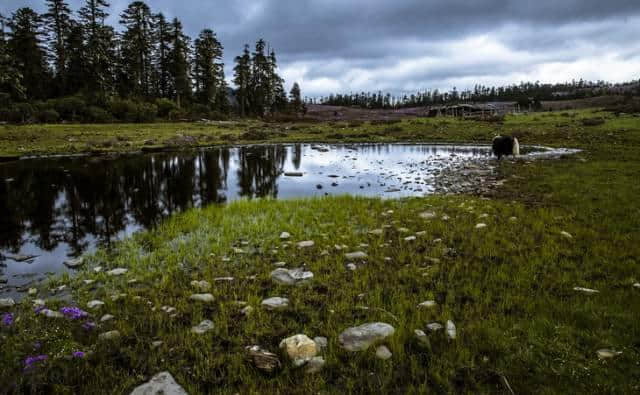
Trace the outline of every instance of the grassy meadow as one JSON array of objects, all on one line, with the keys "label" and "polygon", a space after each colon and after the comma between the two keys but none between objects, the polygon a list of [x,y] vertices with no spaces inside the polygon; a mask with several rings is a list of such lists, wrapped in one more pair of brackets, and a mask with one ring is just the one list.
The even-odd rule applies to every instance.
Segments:
[{"label": "grassy meadow", "polygon": [[[640,118],[629,115],[615,116],[595,110],[510,116],[502,123],[441,119],[409,119],[398,123],[262,124],[254,121],[214,125],[181,124],[0,126],[1,155],[82,152],[101,146],[100,151],[131,151],[143,146],[160,147],[177,133],[193,137],[191,146],[250,142],[333,141],[410,141],[488,143],[496,133],[516,134],[522,143],[581,148],[584,152],[556,160],[504,161],[498,166],[506,182],[489,196],[452,195],[393,200],[340,197],[278,201],[270,200],[242,201],[185,212],[170,219],[153,231],[141,233],[87,259],[78,276],[57,278],[13,308],[0,310],[12,313],[11,325],[0,324],[0,393],[127,393],[160,371],[169,371],[189,393],[282,393],[517,393],[630,393],[640,391],[640,271]],[[315,375],[293,367],[278,347],[281,340],[296,334],[327,337],[329,345],[321,353],[327,364]],[[389,360],[377,359],[375,347],[352,353],[341,348],[338,337],[344,329],[370,322],[386,322],[396,329],[384,342],[393,355]],[[45,304],[52,312],[74,304],[90,314],[80,321],[35,314],[33,299],[46,299],[51,290],[62,286],[71,291],[72,301],[50,297]],[[307,284],[295,286],[278,285],[269,277],[277,262],[315,274]],[[283,368],[267,375],[246,358],[245,346],[258,345],[278,355]],[[290,299],[289,310],[267,311],[260,302],[274,295]],[[209,281],[213,303],[190,300],[192,294],[201,293],[191,281]],[[448,337],[445,330],[429,331],[427,324],[455,322],[457,338]],[[193,334],[190,329],[208,318],[214,329],[204,334]],[[344,253],[363,251],[367,257],[350,261]],[[114,276],[105,273],[113,268],[127,268],[126,274]],[[115,329],[121,336],[108,340],[99,336]],[[44,355],[48,358],[25,365],[26,357]],[[93,310],[86,305],[94,299],[105,303]],[[313,247],[299,248],[297,242],[313,240]],[[416,328],[427,333],[427,341],[416,338]],[[601,349],[612,350],[610,358],[597,355]],[[418,307],[423,301],[435,301],[433,308]],[[280,240],[281,232],[290,232],[290,240]],[[102,323],[104,314],[114,317]]]}]

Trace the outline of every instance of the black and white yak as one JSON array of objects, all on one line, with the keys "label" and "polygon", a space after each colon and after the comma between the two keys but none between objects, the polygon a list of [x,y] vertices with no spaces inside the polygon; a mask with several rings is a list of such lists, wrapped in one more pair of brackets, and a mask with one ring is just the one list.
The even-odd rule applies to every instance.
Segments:
[{"label": "black and white yak", "polygon": [[503,155],[511,155],[516,156],[520,155],[520,151],[519,144],[517,138],[509,136],[497,136],[493,138],[492,148],[493,152],[498,158],[499,161]]}]

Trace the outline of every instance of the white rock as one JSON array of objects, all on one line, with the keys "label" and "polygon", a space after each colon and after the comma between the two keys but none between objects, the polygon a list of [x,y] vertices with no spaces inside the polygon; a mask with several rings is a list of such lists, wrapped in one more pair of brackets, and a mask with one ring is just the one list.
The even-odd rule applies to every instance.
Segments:
[{"label": "white rock", "polygon": [[45,306],[46,303],[45,302],[43,299],[35,299],[33,302],[34,307]]},{"label": "white rock", "polygon": [[320,372],[323,368],[325,364],[325,361],[323,357],[319,356],[318,356],[309,360],[306,365],[305,373],[310,374],[314,374]]},{"label": "white rock", "polygon": [[62,313],[48,309],[44,309],[40,311],[40,313],[48,318],[64,318],[64,316]]},{"label": "white rock", "polygon": [[10,298],[0,298],[0,307],[3,308],[7,308],[15,306],[16,303],[15,303],[14,299]]},{"label": "white rock", "polygon": [[211,303],[215,300],[212,294],[205,293],[207,294],[194,294],[190,296],[191,301],[192,300],[197,301],[205,303]]},{"label": "white rock", "polygon": [[283,240],[287,240],[291,237],[290,233],[286,232],[282,232],[280,235],[280,239]]},{"label": "white rock", "polygon": [[295,366],[300,366],[316,356],[319,352],[319,348],[315,342],[307,336],[303,334],[297,334],[281,341],[279,347],[284,350]]},{"label": "white rock", "polygon": [[80,257],[76,259],[70,259],[63,262],[67,267],[73,268],[77,268],[81,266],[85,263],[83,258],[81,257]]},{"label": "white rock", "polygon": [[275,265],[273,266],[280,267],[284,267],[286,266],[286,262],[277,262],[273,264]]},{"label": "white rock", "polygon": [[387,360],[391,358],[392,357],[392,353],[390,351],[386,346],[382,345],[376,348],[376,357],[383,360]]},{"label": "white rock", "polygon": [[457,335],[457,332],[455,324],[450,320],[449,319],[446,323],[446,329],[447,335],[451,340],[456,339]]},{"label": "white rock", "polygon": [[211,289],[211,285],[208,281],[202,280],[200,281],[194,280],[190,282],[191,286],[201,291],[205,292],[210,290]]},{"label": "white rock", "polygon": [[28,291],[28,295],[33,296],[37,294],[38,292],[39,291],[35,288],[30,288]]},{"label": "white rock", "polygon": [[375,343],[381,341],[394,334],[395,330],[391,325],[384,323],[376,322],[378,323],[370,323],[361,325],[357,327],[352,327],[345,330],[339,335],[339,340],[343,348],[349,351],[361,351],[365,350]]},{"label": "white rock", "polygon": [[434,332],[439,330],[443,329],[443,325],[437,322],[432,322],[434,323],[431,323],[426,326],[429,330]]},{"label": "white rock", "polygon": [[92,300],[87,303],[87,307],[90,309],[97,309],[103,306],[104,306],[104,302],[99,300]]},{"label": "white rock", "polygon": [[310,240],[306,241],[302,241],[298,243],[297,242],[297,247],[300,248],[309,248],[314,246],[315,244],[315,242]]},{"label": "white rock", "polygon": [[82,281],[84,282],[83,283],[86,285],[90,285],[94,283],[96,281],[91,279],[86,279]]},{"label": "white rock", "polygon": [[347,264],[347,270],[353,271],[357,270],[357,266],[355,265],[356,264],[351,263]]},{"label": "white rock", "polygon": [[488,226],[484,223],[479,223],[474,227],[477,229],[482,229],[487,227]]},{"label": "white rock", "polygon": [[564,237],[568,239],[572,239],[574,237],[571,234],[565,231],[561,231],[560,234]]},{"label": "white rock", "polygon": [[212,321],[208,320],[203,320],[201,323],[196,326],[192,327],[191,332],[197,334],[203,334],[213,329],[214,329],[214,325]]},{"label": "white rock", "polygon": [[511,222],[517,222],[518,220],[518,218],[516,217],[510,217],[509,220]]},{"label": "white rock", "polygon": [[100,340],[112,340],[116,339],[120,337],[120,332],[116,330],[112,331],[111,331],[100,334],[99,337]]},{"label": "white rock", "polygon": [[219,277],[214,279],[215,282],[231,282],[235,280],[235,278],[233,277]]},{"label": "white rock", "polygon": [[414,241],[416,240],[416,236],[407,236],[409,237],[405,237],[404,240],[404,241],[411,242],[409,241]]},{"label": "white rock", "polygon": [[375,229],[370,231],[369,230],[369,234],[376,235],[383,235],[384,231],[383,229]]},{"label": "white rock", "polygon": [[130,395],[188,395],[184,388],[177,384],[172,376],[169,372],[161,372],[153,377],[146,383],[135,388]]},{"label": "white rock", "polygon": [[280,297],[273,297],[266,299],[261,302],[261,305],[268,310],[284,310],[288,308],[289,306],[289,299]]},{"label": "white rock", "polygon": [[423,302],[418,305],[419,308],[432,308],[436,306],[437,304],[436,302],[432,300],[428,300]]},{"label": "white rock", "polygon": [[298,285],[306,283],[310,281],[314,277],[313,273],[309,271],[305,271],[301,268],[291,269],[279,268],[271,272],[271,277],[273,281],[279,284],[284,285]]},{"label": "white rock", "polygon": [[154,349],[158,348],[164,344],[164,342],[162,341],[153,341],[151,344],[151,348]]},{"label": "white rock", "polygon": [[423,344],[428,344],[429,342],[428,338],[425,332],[419,329],[415,329],[417,330],[414,330],[414,333],[419,342]]},{"label": "white rock", "polygon": [[635,283],[634,282],[633,287],[638,288],[640,288],[640,283]]},{"label": "white rock", "polygon": [[319,348],[319,350],[322,350],[327,348],[328,346],[328,339],[325,337],[315,337],[313,340]]},{"label": "white rock", "polygon": [[573,287],[574,291],[583,292],[583,293],[592,294],[599,293],[599,291],[594,289],[585,288],[581,287]]},{"label": "white rock", "polygon": [[253,312],[254,308],[251,306],[245,306],[241,311],[242,314],[246,316],[248,316]]},{"label": "white rock", "polygon": [[420,214],[419,215],[422,219],[429,220],[433,219],[437,217],[435,213],[428,211],[427,211]]},{"label": "white rock", "polygon": [[96,266],[98,267],[94,267],[93,270],[96,273],[98,273],[102,271],[104,269],[100,266]]},{"label": "white rock", "polygon": [[106,322],[114,319],[115,317],[113,315],[109,314],[106,314],[102,316],[100,320],[102,322]]},{"label": "white rock", "polygon": [[357,251],[355,252],[347,253],[345,254],[345,258],[348,260],[357,260],[366,259],[368,255],[365,252],[361,251]]},{"label": "white rock", "polygon": [[601,349],[597,351],[598,358],[600,359],[604,359],[613,358],[617,356],[622,354],[622,352],[609,349]]},{"label": "white rock", "polygon": [[107,275],[112,276],[119,276],[124,274],[128,272],[128,269],[122,268],[117,268],[109,271],[107,271]]}]

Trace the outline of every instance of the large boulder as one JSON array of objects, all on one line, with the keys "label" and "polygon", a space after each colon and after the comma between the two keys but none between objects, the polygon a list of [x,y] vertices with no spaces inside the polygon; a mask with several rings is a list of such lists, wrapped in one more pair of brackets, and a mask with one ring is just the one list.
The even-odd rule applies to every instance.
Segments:
[{"label": "large boulder", "polygon": [[187,393],[182,386],[177,383],[169,372],[161,372],[153,377],[146,383],[139,386],[132,391],[130,395],[187,395]]},{"label": "large boulder", "polygon": [[378,323],[369,323],[356,327],[348,328],[339,335],[339,340],[343,348],[349,351],[362,351],[392,335],[396,330],[389,324],[377,322]]},{"label": "large boulder", "polygon": [[300,366],[312,359],[318,354],[319,348],[314,340],[303,334],[298,334],[281,341],[279,347],[284,350],[295,366]]}]

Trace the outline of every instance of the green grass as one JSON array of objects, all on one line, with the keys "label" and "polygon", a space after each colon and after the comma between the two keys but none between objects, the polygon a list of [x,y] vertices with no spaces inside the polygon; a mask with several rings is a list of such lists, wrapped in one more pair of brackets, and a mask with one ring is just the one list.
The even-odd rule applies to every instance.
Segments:
[{"label": "green grass", "polygon": [[[257,200],[195,210],[173,217],[154,231],[142,233],[90,258],[86,270],[76,278],[53,279],[49,287],[66,284],[81,307],[94,298],[107,303],[94,317],[110,312],[117,318],[86,334],[77,323],[34,316],[28,299],[16,309],[16,324],[0,331],[0,382],[9,392],[126,393],[160,371],[169,370],[190,393],[508,393],[505,378],[516,393],[630,393],[639,390],[640,290],[632,286],[640,280],[640,204],[640,117],[608,118],[603,126],[583,127],[580,119],[605,115],[584,111],[574,115],[544,114],[508,118],[504,126],[458,121],[413,120],[402,122],[403,134],[438,141],[478,141],[498,131],[517,132],[523,142],[584,148],[584,153],[554,161],[503,162],[499,169],[508,181],[489,200],[466,195],[392,200],[339,197],[285,201]],[[298,333],[329,338],[324,371],[312,376],[287,365],[274,375],[265,375],[244,360],[244,347],[257,344],[277,354],[280,340]],[[337,336],[348,327],[377,320],[394,325],[396,332],[386,343],[394,355],[389,361],[376,360],[374,348],[354,354],[340,348]],[[291,268],[304,266],[316,275],[308,286],[287,287],[274,284],[268,276],[279,260]],[[443,323],[450,319],[458,326],[458,339],[449,341],[443,333],[429,334],[429,347],[418,344],[412,332],[434,321]],[[207,306],[190,301],[192,280],[210,280],[215,302]],[[287,296],[293,305],[289,312],[269,312],[260,308],[260,301],[269,296]],[[352,272],[337,245],[368,252],[367,263]],[[26,355],[49,354],[48,361],[27,374],[22,371]],[[93,266],[129,268],[125,277],[110,277],[92,270]],[[190,334],[190,327],[211,318],[216,329],[202,336]],[[600,361],[595,352],[605,347],[623,352],[616,358]],[[99,341],[97,334],[112,329],[122,332],[119,341]],[[256,310],[247,318],[233,302],[245,301]],[[315,248],[298,251],[295,241],[315,240]],[[89,351],[93,354],[82,360],[67,358],[75,350]],[[291,246],[285,247],[278,237],[283,230],[292,233]],[[439,306],[429,311],[416,307],[426,300],[436,300]],[[572,290],[575,286],[597,289],[601,293],[590,295]],[[168,304],[178,310],[173,319],[159,308]],[[434,211],[439,218],[425,221],[418,213]],[[232,283],[214,283],[214,277],[235,277]],[[383,236],[369,235],[369,230],[387,227]],[[410,243],[403,239],[418,232],[426,232]],[[52,300],[47,307],[57,309],[66,303]],[[313,125],[328,135],[333,126]],[[150,349],[153,340],[163,340],[161,348]],[[109,296],[122,293],[128,295],[114,302]],[[352,136],[359,132],[347,128],[340,133]],[[489,225],[483,229],[474,229],[479,221]],[[572,240],[560,235],[561,230],[572,234]],[[443,133],[433,126],[445,122]],[[97,281],[85,286],[86,279]]]}]

